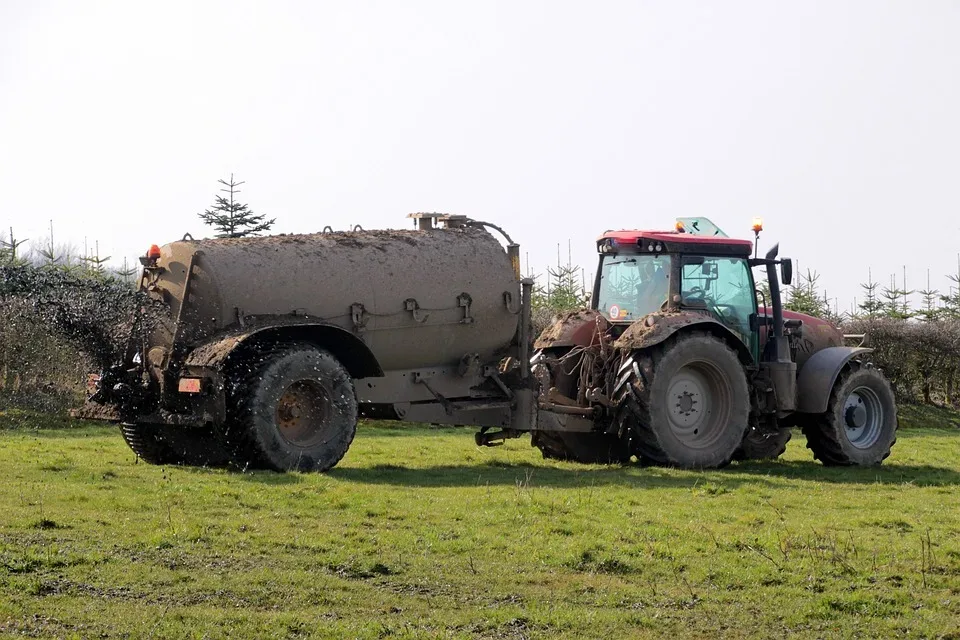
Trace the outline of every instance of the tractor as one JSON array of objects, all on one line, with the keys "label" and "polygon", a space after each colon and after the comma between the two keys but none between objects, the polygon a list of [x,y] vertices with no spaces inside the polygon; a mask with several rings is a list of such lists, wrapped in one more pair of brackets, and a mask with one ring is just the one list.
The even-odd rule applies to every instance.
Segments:
[{"label": "tractor", "polygon": [[[826,465],[877,465],[887,458],[896,438],[897,420],[894,393],[881,372],[870,360],[871,349],[844,345],[844,335],[829,321],[783,310],[780,284],[791,284],[793,267],[791,259],[778,259],[779,244],[758,258],[751,241],[729,238],[707,218],[679,218],[674,229],[663,231],[607,231],[596,241],[599,261],[590,307],[563,315],[535,340],[530,373],[540,382],[539,409],[592,418],[597,429],[535,429],[531,442],[547,457],[594,463],[625,462],[635,455],[641,463],[691,468],[716,468],[736,459],[772,459],[784,452],[793,428],[800,428],[814,457]],[[754,267],[763,269],[768,287],[761,292],[754,278]],[[763,222],[756,219],[753,228],[757,242]]]}]

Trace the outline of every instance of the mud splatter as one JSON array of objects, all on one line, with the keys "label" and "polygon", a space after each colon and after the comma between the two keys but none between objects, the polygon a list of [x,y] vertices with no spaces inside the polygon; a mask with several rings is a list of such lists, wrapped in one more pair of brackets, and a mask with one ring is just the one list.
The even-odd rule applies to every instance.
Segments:
[{"label": "mud splatter", "polygon": [[158,316],[157,303],[134,289],[131,283],[113,277],[55,267],[26,265],[0,267],[0,302],[13,309],[19,309],[44,323],[51,329],[92,359],[100,368],[107,368],[121,359],[134,323],[152,324]]}]

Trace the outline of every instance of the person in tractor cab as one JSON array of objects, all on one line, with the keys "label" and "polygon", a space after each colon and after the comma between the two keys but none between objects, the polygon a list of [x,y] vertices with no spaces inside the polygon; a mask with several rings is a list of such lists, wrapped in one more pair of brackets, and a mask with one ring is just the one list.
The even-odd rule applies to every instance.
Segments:
[{"label": "person in tractor cab", "polygon": [[637,308],[651,311],[659,309],[667,300],[669,285],[668,275],[660,264],[656,264],[652,259],[642,262],[642,278],[640,283],[637,287],[638,296],[637,303]]}]

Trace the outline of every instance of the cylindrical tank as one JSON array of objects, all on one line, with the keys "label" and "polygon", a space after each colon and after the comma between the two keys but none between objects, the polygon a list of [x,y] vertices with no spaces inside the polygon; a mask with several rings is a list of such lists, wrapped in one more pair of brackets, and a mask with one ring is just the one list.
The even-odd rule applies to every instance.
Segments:
[{"label": "cylindrical tank", "polygon": [[[385,371],[457,363],[465,355],[475,353],[486,359],[509,344],[518,329],[521,290],[506,251],[488,231],[474,227],[407,231],[361,231],[175,242],[162,247],[158,264],[162,268],[153,285],[170,304],[171,320],[182,319],[176,342],[197,346],[213,335],[245,323],[309,316],[312,320],[335,324],[361,336]],[[189,299],[181,315],[180,303],[191,262],[194,266],[188,283]],[[151,343],[159,346],[172,340],[172,328],[165,333],[155,333]]]}]

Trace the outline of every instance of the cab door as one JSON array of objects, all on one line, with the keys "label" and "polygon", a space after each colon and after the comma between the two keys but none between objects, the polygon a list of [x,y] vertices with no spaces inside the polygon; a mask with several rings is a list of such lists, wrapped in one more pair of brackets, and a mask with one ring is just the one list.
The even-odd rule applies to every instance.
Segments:
[{"label": "cab door", "polygon": [[736,257],[683,256],[681,266],[681,306],[705,309],[737,335],[750,350],[756,362],[759,356],[758,334],[751,329],[751,319],[757,312],[757,307],[752,274],[745,259]]}]

